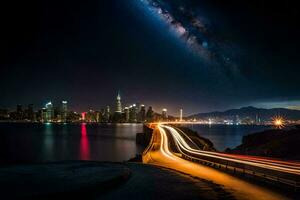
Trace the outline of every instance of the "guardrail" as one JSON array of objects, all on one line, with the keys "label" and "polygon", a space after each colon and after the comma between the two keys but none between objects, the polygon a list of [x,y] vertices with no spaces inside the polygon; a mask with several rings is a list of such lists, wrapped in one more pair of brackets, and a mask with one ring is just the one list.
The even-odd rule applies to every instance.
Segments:
[{"label": "guardrail", "polygon": [[214,158],[204,155],[196,155],[190,152],[180,148],[178,144],[176,144],[176,149],[181,153],[181,157],[187,160],[209,166],[220,170],[229,171],[237,175],[247,175],[250,177],[254,177],[265,180],[265,181],[284,185],[294,189],[295,191],[299,191],[300,185],[300,177],[293,174],[290,174],[286,172],[281,172],[275,171],[271,169],[267,169],[242,163],[232,161],[224,160],[218,158]]},{"label": "guardrail", "polygon": [[181,157],[185,159],[193,162],[212,167],[217,169],[226,171],[230,171],[237,175],[239,174],[242,175],[248,175],[254,177],[265,179],[265,180],[274,182],[285,185],[291,187],[296,191],[299,191],[300,186],[300,182],[298,181],[287,179],[261,172],[256,172],[258,171],[242,168],[236,167],[215,162],[195,157],[182,153]]},{"label": "guardrail", "polygon": [[[271,169],[262,168],[260,167],[232,161],[224,160],[218,158],[214,158],[204,155],[196,155],[190,152],[180,148],[178,144],[175,142],[175,146],[180,155],[174,154],[178,156],[190,161],[215,168],[215,169],[222,170],[226,172],[230,172],[236,175],[240,175],[248,177],[255,178],[277,185],[283,185],[297,192],[300,192],[300,176],[294,175],[287,172],[281,172],[275,171]],[[143,157],[151,150],[154,144],[155,140],[157,136],[156,134],[152,134],[151,140],[149,144],[143,153]],[[174,141],[172,136],[171,141]],[[169,136],[171,134],[166,134]]]}]

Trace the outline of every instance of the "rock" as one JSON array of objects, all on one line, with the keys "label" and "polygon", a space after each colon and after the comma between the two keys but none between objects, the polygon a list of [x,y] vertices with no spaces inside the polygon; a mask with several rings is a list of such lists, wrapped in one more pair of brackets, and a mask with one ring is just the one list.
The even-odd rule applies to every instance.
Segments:
[{"label": "rock", "polygon": [[300,129],[296,128],[295,129],[283,130],[268,130],[261,132],[251,134],[243,137],[242,144],[235,148],[231,150],[227,150],[227,152],[232,153],[260,156],[279,158],[285,159],[300,160]]}]

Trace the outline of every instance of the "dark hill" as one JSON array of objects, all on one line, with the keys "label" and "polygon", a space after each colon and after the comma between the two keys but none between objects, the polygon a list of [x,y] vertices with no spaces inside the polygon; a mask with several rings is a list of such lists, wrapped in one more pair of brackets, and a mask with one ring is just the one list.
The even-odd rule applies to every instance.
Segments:
[{"label": "dark hill", "polygon": [[250,107],[245,107],[238,109],[232,109],[222,112],[217,112],[201,113],[189,116],[189,118],[211,118],[218,117],[222,118],[227,117],[234,117],[238,115],[241,119],[242,118],[250,117],[254,119],[258,117],[262,120],[269,120],[273,117],[277,115],[283,116],[285,118],[291,120],[299,120],[300,118],[300,111],[298,110],[293,110],[289,109],[281,108],[266,109],[253,107],[249,106]]}]

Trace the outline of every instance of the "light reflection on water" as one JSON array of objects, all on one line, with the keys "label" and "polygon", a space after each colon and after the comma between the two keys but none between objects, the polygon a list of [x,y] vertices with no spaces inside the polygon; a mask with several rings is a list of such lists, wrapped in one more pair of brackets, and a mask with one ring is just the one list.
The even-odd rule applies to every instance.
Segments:
[{"label": "light reflection on water", "polygon": [[87,134],[86,125],[84,122],[81,126],[81,131],[80,148],[80,160],[89,160],[90,158],[90,153],[89,140]]},{"label": "light reflection on water", "polygon": [[142,124],[103,125],[87,124],[69,124],[65,125],[51,124],[18,124],[0,123],[0,144],[1,148],[0,163],[17,162],[41,162],[48,161],[71,160],[86,160],[109,161],[122,161],[127,160],[142,152],[143,148],[137,145],[135,141],[136,133],[142,132]]},{"label": "light reflection on water", "polygon": [[44,144],[44,153],[45,157],[49,158],[49,160],[52,160],[54,155],[54,140],[53,136],[54,137],[52,133],[53,133],[53,126],[51,124],[47,123],[46,125],[45,123],[44,140],[43,139]]}]

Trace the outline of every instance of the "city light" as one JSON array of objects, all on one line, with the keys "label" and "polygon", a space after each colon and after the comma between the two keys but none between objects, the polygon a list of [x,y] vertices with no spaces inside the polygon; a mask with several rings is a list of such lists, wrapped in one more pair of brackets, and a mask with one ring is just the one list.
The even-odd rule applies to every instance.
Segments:
[{"label": "city light", "polygon": [[277,116],[273,118],[273,125],[277,127],[278,129],[282,129],[284,127],[285,123],[284,119],[282,118],[284,117],[278,116]]},{"label": "city light", "polygon": [[81,113],[81,120],[85,120],[86,116],[86,112],[82,112],[84,113]]}]

